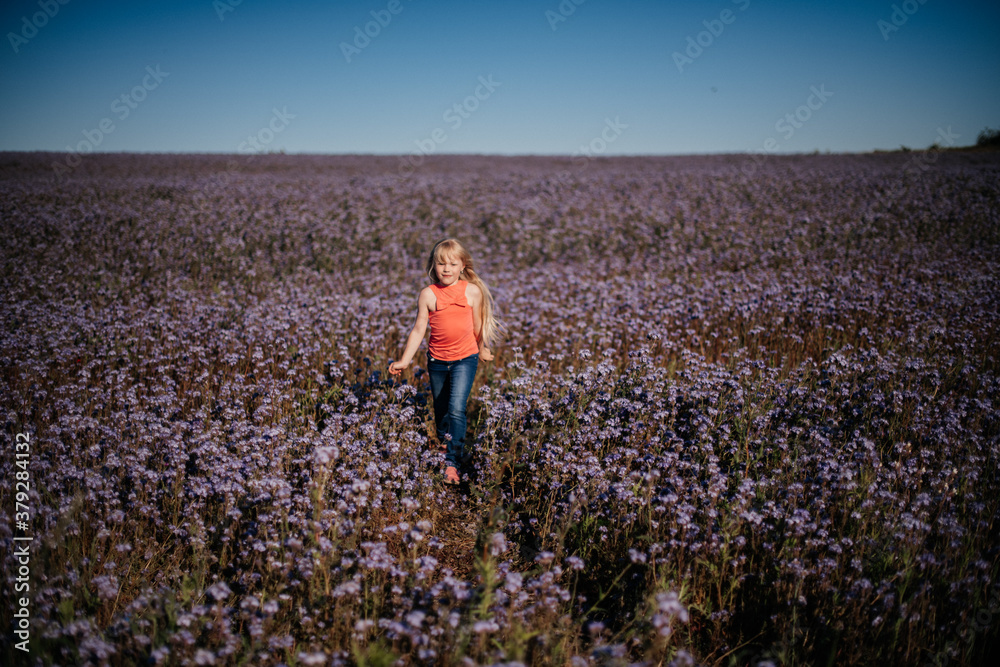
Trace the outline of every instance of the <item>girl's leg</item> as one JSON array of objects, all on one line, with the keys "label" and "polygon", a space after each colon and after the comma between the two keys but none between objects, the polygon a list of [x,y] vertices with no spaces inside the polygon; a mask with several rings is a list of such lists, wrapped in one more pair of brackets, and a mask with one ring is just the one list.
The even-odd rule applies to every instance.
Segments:
[{"label": "girl's leg", "polygon": [[428,373],[430,380],[433,402],[436,434],[441,444],[446,445],[450,426],[448,409],[451,384],[450,380],[449,363],[436,360],[428,356]]},{"label": "girl's leg", "polygon": [[469,397],[478,366],[478,355],[474,354],[464,359],[450,363],[450,377],[447,407],[447,427],[451,437],[447,444],[446,460],[448,465],[460,469],[463,456],[467,423],[466,410]]}]

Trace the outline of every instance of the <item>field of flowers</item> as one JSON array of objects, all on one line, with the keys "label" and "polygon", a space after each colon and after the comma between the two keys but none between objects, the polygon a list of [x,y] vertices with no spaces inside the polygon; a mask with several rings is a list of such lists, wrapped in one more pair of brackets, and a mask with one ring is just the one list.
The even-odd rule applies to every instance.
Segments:
[{"label": "field of flowers", "polygon": [[[2,651],[24,664],[197,665],[461,664],[974,665],[1000,658],[1000,154],[955,152],[923,156],[918,169],[908,154],[604,159],[432,157],[410,175],[394,157],[93,155],[59,181],[44,154],[0,155],[0,219],[3,227],[0,350],[0,398],[7,443],[1,466]],[[398,381],[384,372],[410,331],[429,247],[449,235],[471,249],[509,331],[492,364],[482,363],[470,402],[470,479],[456,491],[441,484],[443,455],[431,442],[424,356]],[[14,648],[19,596],[30,596],[29,652]],[[28,594],[18,590],[23,534],[31,534]],[[16,434],[30,436],[30,456],[15,459]],[[17,501],[31,508],[28,528],[14,524]],[[15,494],[17,472],[29,472],[30,491]]]}]

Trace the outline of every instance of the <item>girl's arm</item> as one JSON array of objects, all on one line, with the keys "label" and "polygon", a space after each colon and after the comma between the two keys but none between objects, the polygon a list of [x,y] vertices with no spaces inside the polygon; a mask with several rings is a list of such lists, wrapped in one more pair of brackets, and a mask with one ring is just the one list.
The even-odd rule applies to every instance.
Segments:
[{"label": "girl's arm", "polygon": [[482,339],[482,303],[483,297],[482,292],[478,286],[471,283],[466,287],[466,295],[473,310],[473,319],[474,333],[479,349],[479,358],[484,361],[491,361],[495,358],[491,351]]},{"label": "girl's arm", "polygon": [[429,312],[434,303],[434,297],[432,291],[428,288],[424,288],[418,298],[418,312],[414,326],[410,333],[402,357],[388,366],[390,374],[397,375],[410,365],[425,335],[429,318]]}]

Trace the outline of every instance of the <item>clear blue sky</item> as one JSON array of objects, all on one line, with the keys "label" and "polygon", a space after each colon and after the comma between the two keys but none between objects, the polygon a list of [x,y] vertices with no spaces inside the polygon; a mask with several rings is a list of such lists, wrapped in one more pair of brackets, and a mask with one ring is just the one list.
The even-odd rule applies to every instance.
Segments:
[{"label": "clear blue sky", "polygon": [[1000,127],[1000,8],[992,1],[803,2],[750,0],[695,2],[575,0],[370,0],[347,2],[236,0],[107,1],[11,0],[0,11],[4,40],[0,48],[0,150],[195,152],[285,151],[291,153],[417,153],[575,154],[584,146],[603,154],[673,154],[763,151],[789,152],[869,150],[927,146],[940,138],[937,130],[951,128],[957,144],[970,144],[985,126]]}]

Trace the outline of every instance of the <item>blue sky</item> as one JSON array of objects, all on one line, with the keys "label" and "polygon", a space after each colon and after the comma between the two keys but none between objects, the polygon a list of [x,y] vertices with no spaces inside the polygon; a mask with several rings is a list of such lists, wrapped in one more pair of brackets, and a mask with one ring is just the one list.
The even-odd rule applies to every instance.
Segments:
[{"label": "blue sky", "polygon": [[753,0],[673,2],[590,0],[488,1],[381,0],[352,2],[265,2],[261,0],[183,0],[142,2],[14,0],[0,10],[4,41],[0,48],[0,150],[187,152],[228,153],[283,150],[290,153],[339,153],[658,154],[840,151],[926,147],[948,130],[956,144],[971,144],[985,126],[1000,128],[1000,40],[995,39],[1000,9],[990,1],[792,2]]}]

